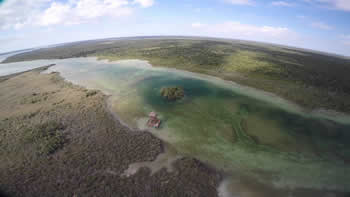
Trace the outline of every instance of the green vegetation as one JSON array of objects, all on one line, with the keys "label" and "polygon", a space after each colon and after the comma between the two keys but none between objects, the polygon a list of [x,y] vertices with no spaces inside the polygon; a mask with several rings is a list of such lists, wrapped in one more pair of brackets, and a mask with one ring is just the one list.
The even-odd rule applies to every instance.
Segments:
[{"label": "green vegetation", "polygon": [[350,60],[336,56],[280,46],[234,40],[212,39],[166,37],[162,38],[155,37],[151,39],[142,39],[99,40],[75,43],[48,49],[42,49],[9,57],[5,62],[23,61],[37,59],[57,59],[75,57],[97,56],[101,59],[115,60],[130,59],[142,59],[147,60],[154,66],[176,68],[211,75],[273,93],[299,104],[310,109],[321,108],[331,109],[343,112],[350,112],[350,64]]},{"label": "green vegetation", "polygon": [[173,101],[178,100],[184,97],[184,89],[181,87],[163,87],[160,92],[161,94],[161,96],[170,101]]},{"label": "green vegetation", "polygon": [[47,155],[52,153],[63,146],[65,139],[61,131],[65,128],[62,125],[54,121],[50,121],[45,123],[28,128],[25,131],[25,141],[31,143],[35,144],[37,150],[39,154]]},{"label": "green vegetation", "polygon": [[98,92],[99,91],[93,90],[88,90],[86,94],[86,97],[88,97],[96,95]]},{"label": "green vegetation", "polygon": [[283,67],[281,67],[274,63],[264,60],[258,60],[258,58],[263,58],[267,56],[265,54],[261,54],[250,51],[242,51],[240,50],[226,58],[226,62],[224,69],[225,72],[233,72],[231,71],[242,73],[257,73],[265,75],[270,75],[270,78],[271,77],[275,76],[276,78],[283,74]]},{"label": "green vegetation", "polygon": [[[129,85],[117,87],[118,78],[125,73],[108,67],[99,71],[100,76],[106,76],[106,73],[112,73],[105,84],[111,84],[117,94],[115,102],[109,103],[121,118],[133,121],[137,124],[144,124],[142,119],[139,123],[137,118],[146,116],[148,111],[153,110],[160,114],[165,123],[163,130],[157,130],[182,154],[197,158],[218,167],[236,170],[243,174],[251,173],[265,182],[273,176],[274,180],[281,180],[276,184],[285,184],[292,187],[332,189],[343,191],[349,184],[349,169],[346,164],[349,152],[347,127],[325,120],[319,121],[288,113],[267,104],[218,87],[210,83],[172,75],[164,72],[163,79],[160,75],[148,77],[142,68],[142,75],[126,75],[118,81],[125,80]],[[292,51],[288,49],[264,48],[267,52],[258,49],[254,50],[228,43],[213,41],[185,40],[167,41],[152,40],[152,43],[146,40],[136,44],[131,41],[129,45],[102,50],[98,50],[98,56],[110,59],[128,59],[132,58],[147,59],[154,65],[173,67],[213,75],[263,89],[272,91],[281,95],[286,91],[291,100],[306,99],[305,105],[309,107],[320,107],[333,101],[322,101],[326,97],[316,98],[324,93],[329,95],[327,87],[312,85],[308,87],[299,75],[288,75],[288,69],[280,65],[281,60],[287,64],[295,59],[271,57],[274,51],[295,56],[300,56],[306,53]],[[76,110],[72,99],[77,98],[77,102],[98,98],[85,91],[81,95],[70,98],[62,97],[53,103],[61,102],[65,98],[65,106],[71,110],[66,119],[77,117],[77,122],[87,121],[79,134],[74,130],[70,136],[94,134],[89,139],[101,139],[98,132],[115,133],[113,129],[100,129],[105,123],[89,124],[100,116],[94,116],[96,109],[91,113],[86,113],[85,107],[80,108],[81,114],[73,115]],[[121,139],[122,134],[110,141],[112,148],[106,147],[103,152],[95,152],[107,143],[86,144],[93,149],[87,154],[96,154],[87,165],[100,165],[96,158],[106,157],[110,150],[119,150],[113,156],[122,151],[132,140],[123,139],[120,147],[116,147],[116,140]],[[172,87],[173,89],[164,90],[164,95],[175,95],[176,86],[186,87],[186,102],[166,102],[159,92],[162,87]],[[26,139],[36,146],[45,143],[46,136],[34,129]],[[127,156],[121,156],[120,161],[136,157],[128,150]],[[86,148],[81,148],[81,158],[86,158]],[[83,143],[88,140],[76,140],[70,137],[70,143],[74,142]],[[93,174],[90,182],[99,182]],[[128,90],[119,96],[118,92],[124,89]],[[38,107],[26,101],[29,107]],[[27,115],[36,117],[44,113]],[[55,118],[57,112],[50,110]],[[45,103],[54,98],[48,97],[48,101],[36,103]],[[119,164],[113,169],[122,169]],[[103,115],[100,120],[105,120],[107,116]],[[343,98],[336,92],[335,97]],[[130,148],[134,151],[139,145]],[[60,103],[57,110],[64,106]],[[136,80],[139,84],[135,84],[132,80]],[[41,124],[32,128],[42,127]],[[157,61],[165,64],[155,64]],[[90,63],[95,67],[96,62]],[[297,65],[305,67],[302,63]],[[89,119],[86,115],[92,115]],[[26,95],[30,97],[37,95]],[[90,131],[95,128],[95,132]]]},{"label": "green vegetation", "polygon": [[290,49],[268,46],[261,46],[231,42],[190,40],[184,40],[174,41],[170,40],[154,41],[141,40],[131,44],[126,48],[111,49],[98,52],[90,56],[97,56],[101,59],[107,59],[111,61],[125,59],[144,59],[149,61],[154,66],[168,67],[186,70],[215,76],[276,94],[310,109],[321,108],[331,109],[344,112],[350,112],[350,80],[347,76],[350,72],[350,61],[342,58],[304,51],[297,51]]}]

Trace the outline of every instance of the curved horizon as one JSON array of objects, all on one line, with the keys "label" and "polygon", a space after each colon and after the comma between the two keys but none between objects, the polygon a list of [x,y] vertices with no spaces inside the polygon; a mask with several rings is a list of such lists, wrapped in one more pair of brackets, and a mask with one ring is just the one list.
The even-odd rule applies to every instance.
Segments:
[{"label": "curved horizon", "polygon": [[251,44],[258,43],[262,44],[275,46],[280,47],[286,47],[290,49],[292,49],[309,52],[326,55],[341,57],[346,59],[350,58],[350,55],[346,55],[330,52],[309,48],[304,48],[296,46],[267,42],[251,40],[237,39],[233,38],[219,37],[201,36],[191,35],[147,35],[145,36],[133,36],[117,37],[99,38],[91,39],[79,40],[67,42],[59,43],[55,43],[47,45],[35,46],[34,47],[17,49],[10,51],[5,51],[0,53],[0,55],[4,55],[19,52],[30,50],[36,50],[44,48],[49,48],[66,45],[66,44],[70,44],[82,42],[94,41],[103,40],[124,39],[138,38],[139,39],[161,38],[182,38],[189,39],[193,38],[208,39],[217,39],[229,41],[240,41],[247,42]]},{"label": "curved horizon", "polygon": [[29,1],[17,0],[4,0],[0,5],[0,51],[4,52],[27,48],[85,40],[116,37],[146,36],[157,35],[164,36],[171,35],[198,36],[245,40],[283,45],[341,55],[350,57],[350,27],[347,23],[350,19],[350,2],[342,0],[329,0],[325,1],[315,0],[260,0],[204,0],[200,1],[184,0],[173,2],[162,0],[116,0],[112,1],[100,0],[78,0],[74,1],[56,0],[49,1],[43,0],[33,0]]}]

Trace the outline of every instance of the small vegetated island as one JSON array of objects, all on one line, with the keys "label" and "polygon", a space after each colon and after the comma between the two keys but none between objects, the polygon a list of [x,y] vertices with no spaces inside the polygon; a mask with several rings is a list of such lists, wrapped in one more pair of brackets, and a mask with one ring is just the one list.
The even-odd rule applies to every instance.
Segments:
[{"label": "small vegetated island", "polygon": [[[68,184],[62,184],[57,191],[72,195],[78,186],[85,196],[100,195],[105,196],[124,192],[143,193],[146,187],[137,187],[146,180],[155,196],[165,196],[157,193],[173,191],[170,195],[187,196],[187,188],[199,196],[216,196],[220,179],[215,172],[202,167],[201,159],[220,168],[221,164],[234,172],[239,171],[249,179],[241,185],[248,190],[254,190],[256,185],[263,188],[256,193],[266,191],[274,196],[283,196],[282,193],[299,195],[300,190],[306,191],[301,196],[318,196],[324,191],[349,192],[350,169],[347,165],[350,157],[348,126],[321,118],[309,118],[285,111],[275,106],[264,105],[264,101],[245,97],[208,82],[192,84],[196,79],[187,79],[179,82],[166,73],[160,74],[140,86],[124,86],[133,93],[120,103],[120,111],[132,120],[145,112],[143,103],[160,111],[149,113],[148,126],[158,128],[161,121],[157,116],[158,112],[170,122],[162,132],[178,137],[179,141],[164,141],[185,154],[201,160],[180,159],[172,172],[162,172],[162,180],[156,174],[136,173],[131,178],[116,176],[111,179],[103,174],[92,174],[97,171],[105,172],[109,163],[125,169],[136,161],[153,161],[162,150],[161,141],[146,132],[129,132],[122,124],[116,123],[105,106],[105,96],[100,92],[83,90],[73,85],[69,85],[57,74],[42,75],[35,71],[18,75],[10,81],[8,76],[0,77],[0,121],[0,155],[8,159],[1,162],[0,197],[3,190],[23,196],[36,196],[38,192],[48,192],[47,188],[56,187],[57,175]],[[350,60],[344,57],[280,46],[232,40],[172,37],[88,41],[41,49],[8,57],[4,62],[13,62],[43,59],[58,59],[88,56],[111,60],[125,60],[136,59],[147,60],[150,64],[209,75],[272,93],[305,107],[306,111],[318,109],[327,109],[350,113]],[[170,104],[182,99],[185,95],[198,100],[195,105],[184,103],[168,108],[157,102],[160,97]],[[108,185],[108,190],[89,190],[91,186],[95,187],[95,182],[84,182],[86,176],[92,176]],[[106,73],[124,71],[120,66],[95,75],[102,79]],[[91,156],[86,158],[87,164],[98,160],[97,165],[79,165],[87,150]],[[107,80],[102,87],[110,87],[125,78]],[[33,183],[17,180],[28,180],[27,170],[37,180]],[[112,149],[118,149],[118,153],[105,157],[99,157]],[[195,179],[200,183],[197,189],[188,177],[208,177]],[[275,188],[275,182],[264,177],[271,177],[270,172],[281,188]],[[190,83],[198,92],[193,89],[184,91],[180,84],[188,88]],[[60,159],[53,163],[47,157],[57,157],[58,153]],[[202,91],[210,90],[207,95],[197,96]],[[34,148],[40,154],[32,154],[33,150],[22,146]],[[153,69],[141,73],[153,75]],[[129,72],[139,76],[139,69]],[[82,178],[70,182],[72,176]],[[91,63],[87,63],[87,68],[96,67]],[[89,172],[81,176],[75,172]],[[122,169],[112,173],[122,174]],[[163,180],[169,182],[159,187]],[[144,97],[154,94],[149,100]],[[36,124],[46,119],[47,123]],[[163,85],[153,92],[159,84]],[[331,137],[328,132],[335,132]],[[67,167],[61,168],[62,162]],[[61,152],[55,151],[64,147]],[[14,86],[22,88],[14,90]]]},{"label": "small vegetated island", "polygon": [[184,90],[183,88],[178,86],[173,86],[175,87],[163,87],[160,92],[162,97],[169,101],[175,101],[183,98],[185,94],[184,95]]}]

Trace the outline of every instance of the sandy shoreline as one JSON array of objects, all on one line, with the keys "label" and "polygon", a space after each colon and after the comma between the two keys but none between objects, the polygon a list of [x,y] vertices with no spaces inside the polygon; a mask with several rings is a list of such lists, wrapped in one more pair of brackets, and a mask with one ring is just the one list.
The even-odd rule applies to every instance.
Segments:
[{"label": "sandy shoreline", "polygon": [[[153,173],[148,168],[140,167],[133,175],[126,177],[122,175],[130,165],[140,162],[153,162],[163,150],[163,143],[148,132],[134,132],[115,119],[108,109],[106,101],[107,97],[98,91],[87,90],[83,88],[64,81],[58,73],[46,74],[39,74],[49,67],[45,67],[9,76],[0,77],[0,121],[0,157],[5,158],[0,165],[0,194],[11,196],[71,196],[75,194],[79,196],[109,196],[113,195],[144,196],[217,196],[216,189],[221,179],[219,173],[193,158],[180,158],[173,163],[173,171],[162,168]],[[43,126],[54,122],[61,125],[52,131],[64,138],[63,143],[46,153],[41,151],[43,147],[51,146],[55,139],[50,141],[36,134]],[[28,141],[28,132],[36,137]],[[51,132],[50,124],[46,129]]]}]

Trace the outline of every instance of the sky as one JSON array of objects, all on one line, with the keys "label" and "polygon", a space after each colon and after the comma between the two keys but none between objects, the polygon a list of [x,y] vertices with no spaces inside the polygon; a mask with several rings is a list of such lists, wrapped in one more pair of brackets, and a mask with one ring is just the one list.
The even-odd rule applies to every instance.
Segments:
[{"label": "sky", "polygon": [[116,37],[167,35],[202,36],[239,39],[266,42],[316,50],[350,56],[350,0],[205,0],[0,0],[0,53],[21,49],[82,40]]}]

